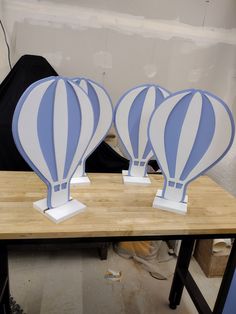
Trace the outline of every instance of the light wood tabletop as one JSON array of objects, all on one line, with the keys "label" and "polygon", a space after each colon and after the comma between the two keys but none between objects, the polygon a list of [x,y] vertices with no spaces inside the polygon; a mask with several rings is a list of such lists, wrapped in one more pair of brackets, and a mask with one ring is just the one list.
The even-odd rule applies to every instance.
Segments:
[{"label": "light wood tabletop", "polygon": [[185,216],[152,208],[152,203],[157,190],[162,187],[163,179],[162,175],[150,175],[152,184],[148,186],[127,185],[123,186],[121,174],[88,174],[92,184],[83,186],[71,187],[71,196],[87,205],[86,210],[67,220],[58,224],[54,223],[33,208],[33,202],[46,196],[46,186],[33,172],[0,172],[0,239],[26,239],[49,238],[72,238],[95,237],[134,236],[190,235],[211,234],[236,234],[236,199],[207,177],[201,177],[190,184],[187,191],[189,199],[188,206],[188,212]]}]

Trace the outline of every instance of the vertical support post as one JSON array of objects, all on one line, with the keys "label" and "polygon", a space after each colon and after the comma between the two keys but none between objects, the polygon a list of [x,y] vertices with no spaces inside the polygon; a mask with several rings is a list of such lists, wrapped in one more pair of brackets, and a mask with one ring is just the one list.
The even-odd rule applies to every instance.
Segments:
[{"label": "vertical support post", "polygon": [[173,279],[171,289],[169,296],[169,307],[172,309],[176,309],[176,308],[180,303],[183,291],[184,285],[184,284],[179,275],[180,271],[183,277],[187,277],[189,265],[191,260],[195,239],[189,239],[187,238],[183,240],[182,241],[177,262]]},{"label": "vertical support post", "polygon": [[9,314],[11,313],[10,308],[10,295],[9,284],[8,265],[8,255],[7,246],[3,243],[0,242],[0,314]]},{"label": "vertical support post", "polygon": [[215,314],[220,314],[224,313],[224,309],[229,290],[231,285],[234,274],[236,270],[236,239],[234,239],[234,242],[228,260],[226,268],[224,274],[221,284],[216,301],[213,312]]}]

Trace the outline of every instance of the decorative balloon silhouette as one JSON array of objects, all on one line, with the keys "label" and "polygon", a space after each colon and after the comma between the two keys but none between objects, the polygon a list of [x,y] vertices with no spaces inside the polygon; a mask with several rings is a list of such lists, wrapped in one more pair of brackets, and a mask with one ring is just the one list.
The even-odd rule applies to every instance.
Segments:
[{"label": "decorative balloon silhouette", "polygon": [[113,118],[113,109],[112,104],[110,98],[108,94],[103,87],[96,83],[91,80],[83,78],[76,78],[72,81],[82,88],[89,98],[92,106],[94,117],[94,126],[93,135],[89,144],[85,152],[84,153],[79,165],[74,174],[71,180],[71,184],[82,183],[90,183],[89,179],[85,173],[85,162],[89,155],[92,153],[105,137],[111,126]]},{"label": "decorative balloon silhouette", "polygon": [[158,192],[157,196],[154,200],[153,206],[159,208],[181,213],[186,213],[187,209],[187,202],[186,191],[188,184],[221,160],[230,148],[232,144],[234,136],[234,124],[232,115],[228,107],[222,100],[206,91],[198,90],[185,90],[173,94],[163,101],[163,102],[155,111],[150,121],[149,130],[149,138],[158,163],[164,175],[165,180],[163,190]]},{"label": "decorative balloon silhouette", "polygon": [[124,94],[119,101],[115,109],[115,127],[122,145],[121,149],[130,161],[128,172],[123,171],[123,178],[125,183],[134,183],[149,184],[150,180],[147,176],[147,163],[153,156],[153,154],[150,142],[148,138],[148,126],[150,118],[153,112],[170,93],[166,90],[157,85],[146,84],[133,88]]},{"label": "decorative balloon silhouette", "polygon": [[86,206],[75,200],[70,200],[70,180],[80,161],[92,137],[94,128],[94,117],[91,103],[85,92],[70,79],[59,77],[50,77],[33,83],[24,93],[17,104],[14,114],[12,127],[14,140],[19,151],[25,160],[46,184],[48,189],[47,199],[42,200],[34,203],[34,206],[53,220],[58,222],[73,215]]}]

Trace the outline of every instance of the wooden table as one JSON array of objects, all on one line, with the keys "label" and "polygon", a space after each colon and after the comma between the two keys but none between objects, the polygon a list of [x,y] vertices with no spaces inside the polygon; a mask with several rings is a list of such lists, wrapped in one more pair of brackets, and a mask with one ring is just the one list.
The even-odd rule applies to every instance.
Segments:
[{"label": "wooden table", "polygon": [[[8,309],[9,287],[7,269],[7,245],[13,243],[23,243],[28,240],[39,242],[55,239],[62,241],[74,239],[84,241],[126,241],[158,239],[183,239],[169,298],[171,309],[179,305],[184,286],[186,287],[199,313],[212,313],[201,293],[190,274],[188,270],[195,239],[208,238],[236,237],[236,199],[207,177],[201,177],[191,184],[188,189],[189,202],[188,207],[188,212],[185,216],[152,208],[152,203],[157,190],[162,187],[163,177],[159,175],[151,175],[152,184],[148,186],[123,185],[121,174],[89,174],[91,185],[70,188],[72,196],[87,205],[86,211],[59,224],[55,224],[34,209],[31,203],[46,196],[46,187],[34,173],[18,172],[0,172],[0,248],[1,252],[0,269],[2,273],[0,285],[0,307]],[[222,313],[228,291],[236,264],[236,247],[234,243],[213,313]]]}]

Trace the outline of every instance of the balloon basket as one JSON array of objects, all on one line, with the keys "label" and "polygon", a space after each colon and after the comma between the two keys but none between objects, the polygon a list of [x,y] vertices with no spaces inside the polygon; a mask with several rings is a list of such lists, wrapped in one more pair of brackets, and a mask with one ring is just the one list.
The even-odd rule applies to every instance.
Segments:
[{"label": "balloon basket", "polygon": [[91,184],[91,182],[88,176],[86,175],[79,177],[72,177],[72,178],[70,182],[71,185],[86,185]]},{"label": "balloon basket", "polygon": [[161,197],[162,193],[162,190],[158,190],[153,202],[153,207],[156,208],[163,210],[172,212],[180,214],[186,214],[187,212],[187,207],[188,197],[186,194],[184,201],[185,202],[178,202],[171,200],[166,199]]},{"label": "balloon basket", "polygon": [[86,205],[74,199],[72,199],[63,205],[58,207],[52,208],[49,209],[47,205],[47,198],[40,200],[33,203],[34,208],[36,209],[42,214],[48,218],[55,223],[59,223],[70,218],[75,215],[81,212],[84,212]]},{"label": "balloon basket", "polygon": [[146,175],[145,177],[141,177],[129,176],[128,174],[128,170],[122,170],[123,180],[124,184],[134,184],[147,185],[151,184],[150,178]]}]

